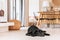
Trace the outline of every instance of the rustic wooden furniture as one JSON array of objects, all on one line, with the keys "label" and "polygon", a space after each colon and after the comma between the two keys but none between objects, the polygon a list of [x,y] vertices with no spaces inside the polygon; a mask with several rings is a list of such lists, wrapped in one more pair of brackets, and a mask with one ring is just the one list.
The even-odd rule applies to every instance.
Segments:
[{"label": "rustic wooden furniture", "polygon": [[14,22],[14,26],[9,26],[9,30],[19,30],[21,26],[21,22],[17,20],[9,20],[9,22]]},{"label": "rustic wooden furniture", "polygon": [[[58,11],[48,11],[46,12],[38,12],[39,14],[37,24],[37,26],[41,25],[42,23],[47,24],[60,24],[60,12]],[[40,20],[40,18],[44,18],[44,20]],[[45,18],[46,18],[46,19],[45,20]]]}]

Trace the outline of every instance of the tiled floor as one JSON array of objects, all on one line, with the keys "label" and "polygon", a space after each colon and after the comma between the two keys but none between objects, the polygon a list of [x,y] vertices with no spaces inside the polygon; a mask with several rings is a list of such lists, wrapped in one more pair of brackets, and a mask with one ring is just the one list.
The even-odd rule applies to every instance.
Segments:
[{"label": "tiled floor", "polygon": [[22,30],[12,31],[4,32],[0,32],[0,40],[60,40],[60,28],[42,28],[42,30],[46,30],[48,34],[49,32],[50,36],[40,37],[35,37],[27,36],[25,35],[27,31],[26,30]]}]

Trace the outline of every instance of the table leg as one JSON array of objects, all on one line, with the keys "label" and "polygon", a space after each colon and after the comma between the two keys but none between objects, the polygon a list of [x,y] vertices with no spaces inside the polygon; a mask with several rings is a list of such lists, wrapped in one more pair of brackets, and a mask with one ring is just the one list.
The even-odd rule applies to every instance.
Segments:
[{"label": "table leg", "polygon": [[48,29],[50,26],[50,24],[47,24]]}]

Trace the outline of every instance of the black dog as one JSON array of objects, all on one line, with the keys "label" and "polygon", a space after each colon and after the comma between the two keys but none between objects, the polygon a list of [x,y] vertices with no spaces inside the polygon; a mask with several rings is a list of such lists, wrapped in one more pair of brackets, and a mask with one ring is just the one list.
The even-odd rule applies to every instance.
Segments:
[{"label": "black dog", "polygon": [[33,25],[29,27],[28,30],[27,34],[25,35],[30,36],[46,36],[44,35],[48,36],[51,34],[47,34],[46,31],[41,30],[34,25]]}]

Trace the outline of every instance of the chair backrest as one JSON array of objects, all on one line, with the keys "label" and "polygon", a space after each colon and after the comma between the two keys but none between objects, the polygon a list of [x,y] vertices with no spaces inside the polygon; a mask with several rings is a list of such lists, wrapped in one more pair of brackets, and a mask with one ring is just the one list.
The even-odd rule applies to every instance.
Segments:
[{"label": "chair backrest", "polygon": [[33,14],[35,19],[38,20],[38,19],[35,14],[34,12]]}]

